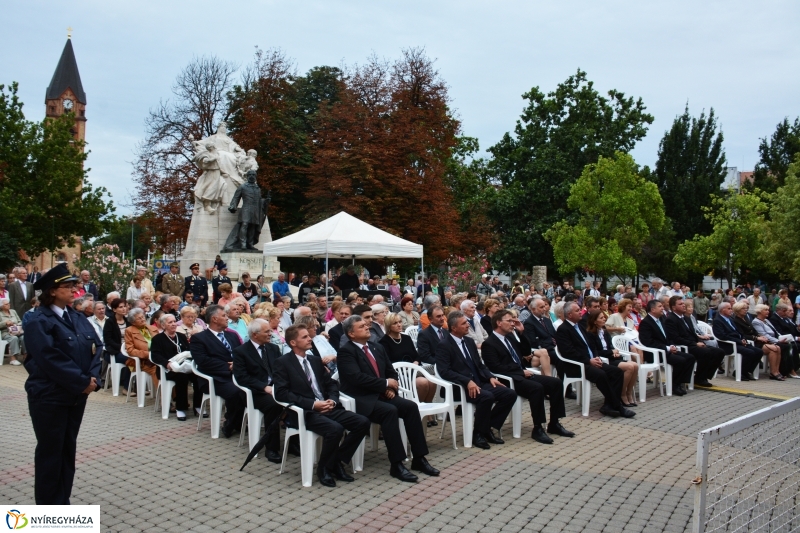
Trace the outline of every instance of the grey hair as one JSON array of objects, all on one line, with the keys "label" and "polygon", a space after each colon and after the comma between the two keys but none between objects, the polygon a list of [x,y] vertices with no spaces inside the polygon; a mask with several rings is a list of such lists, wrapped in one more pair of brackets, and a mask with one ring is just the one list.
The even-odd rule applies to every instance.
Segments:
[{"label": "grey hair", "polygon": [[174,317],[172,314],[168,313],[164,313],[159,317],[158,322],[162,329],[165,327],[166,323],[166,319],[169,317]]},{"label": "grey hair", "polygon": [[558,318],[563,320],[564,316],[563,309],[565,302],[562,302],[564,301],[556,303],[553,307],[553,312],[556,316]]},{"label": "grey hair", "polygon": [[82,310],[82,307],[86,300],[82,297],[74,300],[72,306],[74,310]]},{"label": "grey hair", "polygon": [[127,319],[131,322],[135,320],[138,315],[145,315],[144,311],[141,308],[135,307],[129,311],[127,315]]},{"label": "grey hair", "polygon": [[10,304],[10,300],[7,298],[0,298],[0,306],[7,304]]},{"label": "grey hair", "polygon": [[229,313],[232,308],[231,305],[231,303],[224,305],[224,311],[226,314]]},{"label": "grey hair", "polygon": [[440,301],[439,297],[436,295],[431,294],[424,297],[423,302],[423,306],[426,310]]},{"label": "grey hair", "polygon": [[793,308],[791,306],[791,305],[781,302],[777,304],[775,308],[777,312],[777,310],[785,310]]},{"label": "grey hair", "polygon": [[121,294],[117,291],[113,291],[109,293],[108,292],[106,300],[107,298],[107,300],[111,299],[111,300],[120,298]]},{"label": "grey hair", "polygon": [[718,311],[721,311],[726,308],[731,306],[732,305],[728,302],[724,301],[718,305]]},{"label": "grey hair", "polygon": [[466,299],[462,301],[460,307],[461,311],[465,311],[467,309],[471,307],[475,307],[477,305],[472,300]]},{"label": "grey hair", "polygon": [[387,309],[387,306],[383,305],[385,304],[375,304],[371,306],[371,310],[375,313],[380,312]]},{"label": "grey hair", "polygon": [[359,315],[352,315],[345,320],[342,324],[343,329],[345,334],[349,337],[353,330],[356,324],[365,320]]},{"label": "grey hair", "polygon": [[770,307],[767,305],[763,304],[759,304],[755,306],[755,309],[756,313],[759,313],[765,310],[768,310],[769,312]]},{"label": "grey hair", "polygon": [[162,306],[166,303],[168,302],[170,295],[166,294],[163,294],[159,299],[159,304]]},{"label": "grey hair", "polygon": [[459,318],[465,318],[466,315],[460,311],[452,311],[447,318],[448,327],[451,331],[455,327],[457,323]]},{"label": "grey hair", "polygon": [[261,332],[262,327],[265,325],[269,328],[269,322],[261,318],[254,319],[248,324],[247,329],[248,336],[251,338],[255,335]]},{"label": "grey hair", "polygon": [[563,312],[564,316],[565,316],[571,312],[572,312],[574,306],[575,308],[579,307],[580,306],[576,303],[578,302],[571,301],[566,303],[565,303],[563,307]]},{"label": "grey hair", "polygon": [[7,278],[5,274],[0,274],[0,280],[7,280]]}]

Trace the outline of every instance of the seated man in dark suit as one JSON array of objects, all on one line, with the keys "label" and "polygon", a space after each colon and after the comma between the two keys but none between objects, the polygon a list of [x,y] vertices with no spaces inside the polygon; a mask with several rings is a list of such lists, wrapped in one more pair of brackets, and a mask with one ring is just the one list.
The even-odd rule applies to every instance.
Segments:
[{"label": "seated man in dark suit", "polygon": [[417,351],[419,355],[419,362],[427,364],[435,364],[436,360],[436,348],[441,340],[445,338],[449,333],[444,327],[445,317],[443,307],[437,304],[430,307],[426,312],[431,325],[419,332],[417,339]]},{"label": "seated man in dark suit", "polygon": [[[297,324],[285,330],[285,339],[292,351],[277,360],[275,367],[275,393],[278,400],[296,405],[304,410],[304,421],[307,429],[321,436],[323,441],[318,463],[317,474],[321,484],[330,487],[336,487],[334,478],[347,482],[355,481],[342,466],[350,462],[354,453],[370,429],[370,421],[364,416],[345,410],[339,401],[338,384],[324,368],[321,359],[306,354],[311,348],[313,341],[306,326]],[[295,412],[290,412],[288,419],[290,424],[297,424]],[[349,434],[342,440],[345,429]]]},{"label": "seated man in dark suit", "polygon": [[343,322],[343,329],[349,340],[338,352],[337,359],[342,391],[356,400],[356,412],[381,426],[391,465],[390,474],[402,481],[415,482],[418,478],[405,467],[406,451],[403,446],[398,419],[403,420],[413,457],[411,467],[428,475],[438,476],[440,472],[429,464],[425,457],[428,453],[426,438],[417,404],[398,396],[399,386],[396,373],[382,346],[369,342],[370,332],[369,325],[360,316],[354,315]]},{"label": "seated man in dark suit", "polygon": [[[208,307],[205,317],[208,329],[192,336],[190,344],[190,351],[199,371],[213,378],[216,394],[226,400],[226,419],[222,429],[224,436],[228,439],[234,431],[240,428],[246,404],[246,394],[234,384],[231,375],[233,364],[232,354],[233,350],[241,345],[239,337],[235,332],[227,330],[228,320],[223,307],[213,304]],[[208,390],[204,384],[204,390]]]},{"label": "seated man in dark suit", "polygon": [[795,323],[792,319],[792,307],[784,303],[779,303],[775,306],[775,310],[768,319],[775,329],[782,335],[790,335],[794,338],[795,342],[800,341],[800,331]]},{"label": "seated man in dark suit", "polygon": [[[718,305],[718,311],[714,318],[712,325],[714,336],[721,341],[730,341],[735,342],[737,351],[741,356],[741,381],[749,381],[754,379],[753,372],[760,362],[763,355],[761,350],[749,345],[744,337],[739,333],[734,324],[732,315],[733,313],[730,303],[724,301]],[[720,342],[720,346],[727,355],[733,354],[733,347],[728,342]]]},{"label": "seated man in dark suit", "polygon": [[474,340],[468,336],[469,325],[463,311],[452,311],[447,318],[450,334],[439,343],[436,349],[436,368],[442,379],[461,385],[466,391],[468,396],[465,400],[476,405],[475,410],[473,445],[483,449],[490,449],[489,443],[504,444],[503,440],[492,432],[492,428],[500,430],[516,400],[516,393],[502,384],[489,370],[481,360]]},{"label": "seated man in dark suit", "polygon": [[[555,339],[556,331],[550,318],[548,310],[548,305],[544,298],[538,298],[534,297],[529,304],[530,316],[523,322],[524,334],[533,350],[533,355],[539,357],[543,375],[550,375],[544,364],[544,356],[546,353],[548,364],[556,367],[559,379],[563,382],[564,371],[563,364],[555,354],[556,343]],[[569,399],[575,399],[576,397],[571,385],[567,389],[565,397]]]},{"label": "seated man in dark suit", "polygon": [[[561,381],[551,376],[534,374],[525,355],[531,353],[530,345],[524,334],[524,328],[521,322],[513,317],[509,310],[502,310],[495,313],[492,318],[494,329],[482,346],[482,356],[485,363],[492,373],[506,375],[513,379],[516,394],[529,400],[534,427],[531,436],[534,440],[546,444],[552,444],[553,440],[544,432],[543,424],[547,421],[544,402],[546,394],[550,399],[550,422],[546,432],[572,438],[575,434],[568,431],[559,423],[559,419],[566,416]],[[521,339],[518,342],[513,333],[515,329]]]},{"label": "seated man in dark suit", "polygon": [[337,349],[341,346],[343,337],[345,338],[342,324],[352,313],[352,308],[348,305],[341,305],[335,314],[338,324],[330,329],[328,332],[330,345]]},{"label": "seated man in dark suit", "polygon": [[697,364],[695,386],[708,387],[713,386],[710,382],[724,357],[725,353],[721,348],[711,347],[702,342],[697,335],[690,317],[685,316],[686,306],[684,297],[674,296],[669,299],[671,311],[664,324],[667,336],[674,344],[687,346],[690,354],[695,357]]},{"label": "seated man in dark suit", "polygon": [[[686,391],[681,384],[690,382],[696,358],[690,353],[682,352],[675,346],[681,342],[666,334],[665,324],[661,322],[664,310],[663,305],[659,300],[650,300],[647,305],[648,314],[639,324],[639,340],[642,345],[664,351],[666,355],[666,362],[673,366],[673,385],[672,392],[679,396],[685,395]],[[682,320],[682,315],[678,318],[672,312],[667,320]],[[651,352],[645,352],[645,357],[649,362],[653,361]],[[675,296],[671,297],[682,301],[682,297]]]},{"label": "seated man in dark suit", "polygon": [[[274,463],[281,463],[279,435],[278,420],[284,408],[273,400],[273,387],[275,363],[281,355],[279,348],[270,342],[271,328],[266,320],[258,318],[251,321],[247,328],[249,340],[233,350],[233,374],[240,386],[246,387],[252,391],[254,406],[264,414],[264,423],[266,430],[271,435],[266,445],[267,459]],[[251,428],[250,431],[259,431],[261,428]]]},{"label": "seated man in dark suit", "polygon": [[[629,418],[635,416],[635,412],[623,406],[620,402],[624,377],[624,372],[617,367],[604,363],[597,355],[593,353],[588,343],[585,330],[579,325],[581,318],[580,306],[573,300],[564,305],[563,310],[565,319],[556,332],[556,337],[559,353],[566,359],[572,360],[583,364],[586,378],[597,386],[598,390],[603,394],[605,401],[600,410],[602,414],[613,417],[623,416]],[[564,364],[566,375],[570,377],[581,377],[579,368],[571,364]]]}]

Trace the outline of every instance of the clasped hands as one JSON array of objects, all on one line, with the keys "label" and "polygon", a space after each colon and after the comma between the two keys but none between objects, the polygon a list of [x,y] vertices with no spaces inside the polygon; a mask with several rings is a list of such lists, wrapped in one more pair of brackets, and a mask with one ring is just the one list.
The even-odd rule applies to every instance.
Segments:
[{"label": "clasped hands", "polygon": [[394,379],[389,378],[387,381],[388,385],[384,395],[387,399],[391,399],[395,397],[399,388],[399,383]]},{"label": "clasped hands", "polygon": [[[475,398],[481,393],[481,389],[474,381],[470,381],[467,386],[468,394],[470,398]],[[493,377],[488,380],[493,387],[505,387],[497,378]]]},{"label": "clasped hands", "polygon": [[82,393],[83,394],[89,394],[97,389],[97,381],[95,377],[92,377],[90,383]]},{"label": "clasped hands", "polygon": [[324,401],[315,401],[313,405],[313,410],[324,414],[329,412],[333,410],[336,404],[334,401],[329,399]]}]

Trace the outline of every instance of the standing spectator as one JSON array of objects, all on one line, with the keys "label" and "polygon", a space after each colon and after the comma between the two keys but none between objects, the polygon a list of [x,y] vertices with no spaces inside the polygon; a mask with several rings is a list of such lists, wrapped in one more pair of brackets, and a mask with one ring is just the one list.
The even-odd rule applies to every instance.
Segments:
[{"label": "standing spectator", "polygon": [[180,297],[182,298],[185,291],[185,282],[183,277],[179,273],[179,263],[175,262],[170,264],[170,273],[165,275],[162,279],[161,285],[163,292],[171,295]]},{"label": "standing spectator", "polygon": [[670,289],[664,285],[663,281],[659,278],[652,279],[653,287],[653,299],[660,300],[662,297],[667,296]]},{"label": "standing spectator", "polygon": [[[142,282],[143,281],[141,277],[137,275],[132,282],[132,286],[129,287],[127,291],[126,298],[128,300],[136,300],[140,299],[143,291]],[[144,292],[149,292],[148,290]]]},{"label": "standing spectator", "polygon": [[760,305],[767,303],[766,302],[761,293],[761,289],[759,287],[755,287],[752,294],[746,298],[749,305],[748,312],[754,318],[757,314],[756,306]]},{"label": "standing spectator", "polygon": [[693,299],[695,313],[698,320],[705,321],[707,320],[710,303],[709,299],[705,295],[703,290],[699,289]]},{"label": "standing spectator", "polygon": [[33,271],[29,277],[28,275],[28,281],[34,284],[41,279],[42,275],[39,271],[38,267],[37,266],[33,266]]},{"label": "standing spectator", "polygon": [[222,263],[219,267],[218,275],[212,279],[212,285],[213,299],[214,303],[218,303],[221,297],[219,289],[220,285],[225,284],[231,285],[232,288],[232,283],[230,279],[227,275],[228,271],[226,264]]},{"label": "standing spectator", "polygon": [[78,285],[83,289],[84,294],[91,294],[96,302],[99,300],[99,295],[97,287],[95,283],[91,282],[91,276],[89,270],[83,270],[80,274],[80,280]]},{"label": "standing spectator", "polygon": [[358,290],[360,286],[359,278],[355,273],[355,269],[354,265],[347,265],[345,273],[339,275],[333,282],[333,289],[337,292],[342,292],[343,296],[350,294],[350,292]]},{"label": "standing spectator", "polygon": [[189,291],[193,293],[195,297],[200,297],[200,308],[205,307],[208,299],[208,288],[207,279],[199,275],[200,273],[200,268],[199,263],[195,263],[190,266],[191,274],[185,278],[185,291]]},{"label": "standing spectator", "polygon": [[9,285],[8,289],[10,305],[11,309],[15,310],[18,316],[21,317],[32,307],[31,301],[34,294],[33,284],[27,281],[27,271],[25,267],[19,267],[14,270],[16,281]]},{"label": "standing spectator", "polygon": [[[146,267],[142,266],[138,266],[136,269],[136,274],[134,275],[139,277],[141,282],[141,289],[145,290],[151,294],[155,294],[156,292],[155,288],[152,282],[148,276],[148,271]],[[135,282],[131,281],[130,286],[133,287]]]},{"label": "standing spectator", "polygon": [[709,304],[708,317],[708,322],[713,321],[717,311],[718,307],[722,300],[722,294],[718,288],[712,294]]},{"label": "standing spectator", "polygon": [[400,287],[396,278],[393,278],[388,288],[393,303],[394,302],[399,302],[401,298],[401,292]]}]

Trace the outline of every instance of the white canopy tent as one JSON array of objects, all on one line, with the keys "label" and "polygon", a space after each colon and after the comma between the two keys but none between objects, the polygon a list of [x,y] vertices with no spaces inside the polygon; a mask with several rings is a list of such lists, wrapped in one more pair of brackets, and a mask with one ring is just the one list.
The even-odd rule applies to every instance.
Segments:
[{"label": "white canopy tent", "polygon": [[[329,258],[351,259],[418,258],[422,261],[422,270],[424,274],[423,246],[403,239],[368,224],[344,212],[340,212],[332,217],[284,238],[264,244],[264,256],[322,258],[326,259],[326,274],[328,270],[328,262]],[[327,292],[327,275],[326,277],[326,294]]]}]

